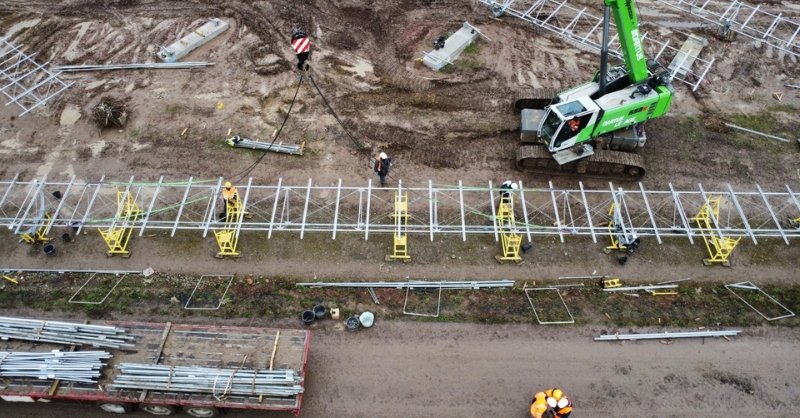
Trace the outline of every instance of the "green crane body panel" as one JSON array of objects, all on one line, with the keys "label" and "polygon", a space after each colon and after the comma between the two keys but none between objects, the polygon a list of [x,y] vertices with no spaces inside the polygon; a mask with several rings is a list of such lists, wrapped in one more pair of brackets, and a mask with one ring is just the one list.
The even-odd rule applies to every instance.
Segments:
[{"label": "green crane body panel", "polygon": [[634,124],[640,123],[663,116],[668,112],[672,97],[672,93],[666,86],[659,86],[652,90],[656,93],[655,97],[648,96],[644,97],[637,101],[631,101],[622,106],[607,110],[602,115],[595,127],[594,131],[582,138],[583,131],[579,137],[579,142],[626,128]]},{"label": "green crane body panel", "polygon": [[612,9],[617,30],[619,40],[631,83],[637,84],[648,79],[649,75],[644,50],[639,31],[638,18],[636,12],[636,6],[634,0],[604,0],[604,4]]}]

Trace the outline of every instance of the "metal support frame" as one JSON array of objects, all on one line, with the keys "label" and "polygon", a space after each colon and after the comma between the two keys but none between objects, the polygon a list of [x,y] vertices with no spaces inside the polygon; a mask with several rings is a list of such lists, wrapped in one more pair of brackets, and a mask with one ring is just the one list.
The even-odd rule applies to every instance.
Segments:
[{"label": "metal support frame", "polygon": [[[202,275],[198,280],[192,292],[184,305],[184,310],[219,310],[223,303],[224,303],[224,299],[232,283],[234,276],[232,275]],[[214,307],[190,307],[190,305],[194,296],[202,282],[206,277],[215,277],[219,279],[228,278],[228,282],[222,295],[219,300],[218,304]]]},{"label": "metal support frame", "polygon": [[[403,314],[412,316],[429,317],[438,317],[440,313],[442,289],[442,286],[438,287],[438,297],[436,311],[434,314],[414,312],[408,311],[407,308],[409,293],[414,287],[414,283],[410,283],[410,285],[406,287],[406,294],[403,307]],[[427,286],[423,288],[428,288]]]},{"label": "metal support frame", "polygon": [[[750,281],[741,282],[732,284],[726,284],[725,287],[727,289],[749,307],[765,319],[765,320],[770,321],[787,318],[795,316],[795,313],[779,302]],[[741,290],[755,291],[760,293],[785,311],[786,314],[774,317],[769,317],[760,311],[738,294],[734,289]]]},{"label": "metal support frame", "polygon": [[88,284],[95,279],[98,273],[92,273],[91,275],[80,287],[68,300],[69,303],[80,304],[87,304],[98,305],[103,304],[123,280],[128,274],[124,274],[116,280],[116,281],[109,291],[98,301],[74,300]]},{"label": "metal support frame", "polygon": [[[710,265],[716,263],[726,266],[730,266],[730,256],[742,237],[734,238],[727,237],[723,235],[718,223],[721,196],[716,196],[712,197],[707,197],[705,202],[696,216],[691,219],[696,222],[699,230],[704,239],[703,240],[709,254],[709,258],[705,258],[702,262],[706,265]],[[705,197],[705,192],[703,192],[701,186],[701,192]]]},{"label": "metal support frame", "polygon": [[[524,292],[529,302],[538,323],[542,325],[571,324],[575,324],[575,320],[561,294],[559,288],[555,287],[545,287],[541,288],[525,288]],[[540,318],[533,301],[530,295],[529,291],[555,291],[566,311],[569,317],[569,320],[557,321],[544,321]],[[573,285],[567,285],[570,286],[575,286]]]},{"label": "metal support frame", "polygon": [[0,36],[0,58],[4,59],[0,69],[0,93],[4,94],[9,100],[6,105],[14,103],[22,109],[22,116],[47,103],[51,99],[58,95],[71,86],[74,82],[66,83],[59,78],[60,72],[51,72],[42,65],[33,60],[33,55],[27,55],[22,51],[23,45],[17,46],[9,42],[8,38]]},{"label": "metal support frame", "polygon": [[621,334],[614,334],[602,335],[593,339],[596,341],[612,341],[635,340],[649,340],[695,338],[716,337],[728,337],[737,336],[743,331],[739,330],[729,330],[717,331],[705,330],[702,331],[668,332],[659,333]]},{"label": "metal support frame", "polygon": [[738,0],[662,0],[660,3],[693,16],[704,21],[725,27],[752,40],[764,42],[772,47],[800,58],[800,23],[783,16],[783,13],[772,13],[762,9],[760,5],[753,6]]},{"label": "metal support frame", "polygon": [[[596,16],[585,9],[570,5],[570,0],[532,0],[528,1],[502,0],[478,0],[490,8],[496,16],[507,14],[521,19],[558,36],[576,46],[598,53],[602,50],[602,12],[598,7]],[[697,90],[713,66],[714,60],[707,60],[697,57],[691,64],[690,68],[685,68],[686,72],[675,74],[675,78],[690,86],[693,90]],[[658,51],[657,55],[649,54],[666,68],[675,57],[681,54],[680,50],[669,45],[669,41],[662,41],[643,33],[641,40],[644,47],[651,51]],[[621,60],[622,56],[615,25],[612,21],[610,25],[611,37],[609,44],[609,54]],[[526,9],[520,8],[531,3],[530,7]]]}]

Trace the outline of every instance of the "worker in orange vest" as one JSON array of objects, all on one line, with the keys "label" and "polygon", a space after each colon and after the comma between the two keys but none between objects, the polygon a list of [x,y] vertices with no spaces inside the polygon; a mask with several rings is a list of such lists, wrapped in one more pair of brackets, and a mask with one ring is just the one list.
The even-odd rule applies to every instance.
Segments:
[{"label": "worker in orange vest", "polygon": [[572,407],[572,403],[561,389],[553,388],[545,391],[547,405],[554,410],[555,418],[568,418],[573,409]]},{"label": "worker in orange vest", "polygon": [[531,404],[530,408],[531,418],[553,418],[553,409],[548,406],[546,398],[548,398],[544,392],[537,392],[534,397]]},{"label": "worker in orange vest", "polygon": [[224,187],[222,191],[223,207],[223,211],[220,215],[220,221],[227,219],[227,206],[229,202],[233,203],[239,199],[238,190],[228,181],[224,182]]}]

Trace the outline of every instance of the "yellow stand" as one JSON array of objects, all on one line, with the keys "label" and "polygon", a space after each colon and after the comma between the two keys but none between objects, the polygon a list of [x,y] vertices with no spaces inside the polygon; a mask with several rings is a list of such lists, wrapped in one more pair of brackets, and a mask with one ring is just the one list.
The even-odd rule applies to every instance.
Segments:
[{"label": "yellow stand", "polygon": [[715,263],[721,264],[724,266],[730,266],[729,258],[732,252],[741,239],[741,237],[736,239],[715,235],[716,230],[712,223],[712,214],[714,219],[719,219],[719,209],[721,197],[709,197],[706,202],[701,208],[697,216],[693,217],[692,221],[696,222],[699,229],[702,235],[710,257],[703,260],[704,265],[711,265]]},{"label": "yellow stand", "polygon": [[789,223],[791,227],[795,228],[800,229],[800,217],[792,219],[789,219]]},{"label": "yellow stand", "polygon": [[399,260],[406,262],[410,261],[411,257],[408,253],[407,231],[408,213],[408,206],[407,193],[395,192],[394,212],[392,216],[395,220],[397,229],[393,237],[393,254],[386,257],[386,261]]},{"label": "yellow stand", "polygon": [[622,284],[619,278],[604,278],[601,283],[602,284],[602,288],[606,289],[611,288],[617,288],[622,286]]},{"label": "yellow stand", "polygon": [[117,192],[118,210],[113,223],[107,230],[98,229],[108,248],[106,255],[110,257],[114,255],[119,254],[126,258],[130,256],[130,252],[127,249],[133,229],[131,223],[135,221],[141,215],[142,211],[137,205],[132,194],[128,191],[120,191],[118,187]]},{"label": "yellow stand", "polygon": [[226,215],[225,222],[227,228],[214,232],[217,243],[219,247],[219,251],[216,255],[217,258],[230,257],[239,257],[240,253],[237,251],[238,239],[236,232],[236,228],[240,221],[243,215],[242,204],[237,195],[235,199],[228,199],[226,202]]},{"label": "yellow stand", "polygon": [[607,254],[614,250],[618,250],[623,251],[627,249],[625,245],[620,243],[620,242],[616,237],[614,233],[614,228],[615,224],[614,219],[615,204],[613,201],[609,210],[609,217],[608,228],[611,244],[610,246],[605,247],[604,252]]},{"label": "yellow stand", "polygon": [[35,244],[41,242],[48,242],[52,240],[46,236],[45,233],[52,221],[50,214],[45,212],[45,217],[46,221],[41,225],[37,227],[33,233],[24,233],[20,234],[22,241],[29,244]]},{"label": "yellow stand", "polygon": [[501,245],[503,254],[494,257],[498,262],[502,263],[506,261],[512,261],[516,263],[521,263],[520,251],[522,240],[522,236],[516,232],[515,218],[513,210],[513,195],[509,194],[505,196],[501,194],[500,202],[498,206],[497,215],[498,224],[501,230]]}]

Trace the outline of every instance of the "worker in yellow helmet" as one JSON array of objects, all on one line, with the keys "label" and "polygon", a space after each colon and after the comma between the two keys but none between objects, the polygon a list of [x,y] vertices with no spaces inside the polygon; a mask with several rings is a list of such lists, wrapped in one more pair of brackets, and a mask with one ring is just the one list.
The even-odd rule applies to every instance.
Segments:
[{"label": "worker in yellow helmet", "polygon": [[573,409],[571,401],[561,389],[553,388],[545,391],[547,405],[554,410],[555,418],[568,418]]},{"label": "worker in yellow helmet", "polygon": [[547,396],[544,392],[537,392],[535,395],[530,407],[530,413],[532,418],[553,418],[553,410],[548,405],[546,400]]},{"label": "worker in yellow helmet", "polygon": [[238,200],[239,196],[236,187],[233,187],[230,181],[226,181],[224,184],[224,187],[222,191],[223,207],[223,211],[220,216],[220,220],[226,219],[227,215],[227,209],[228,203],[232,203]]}]

